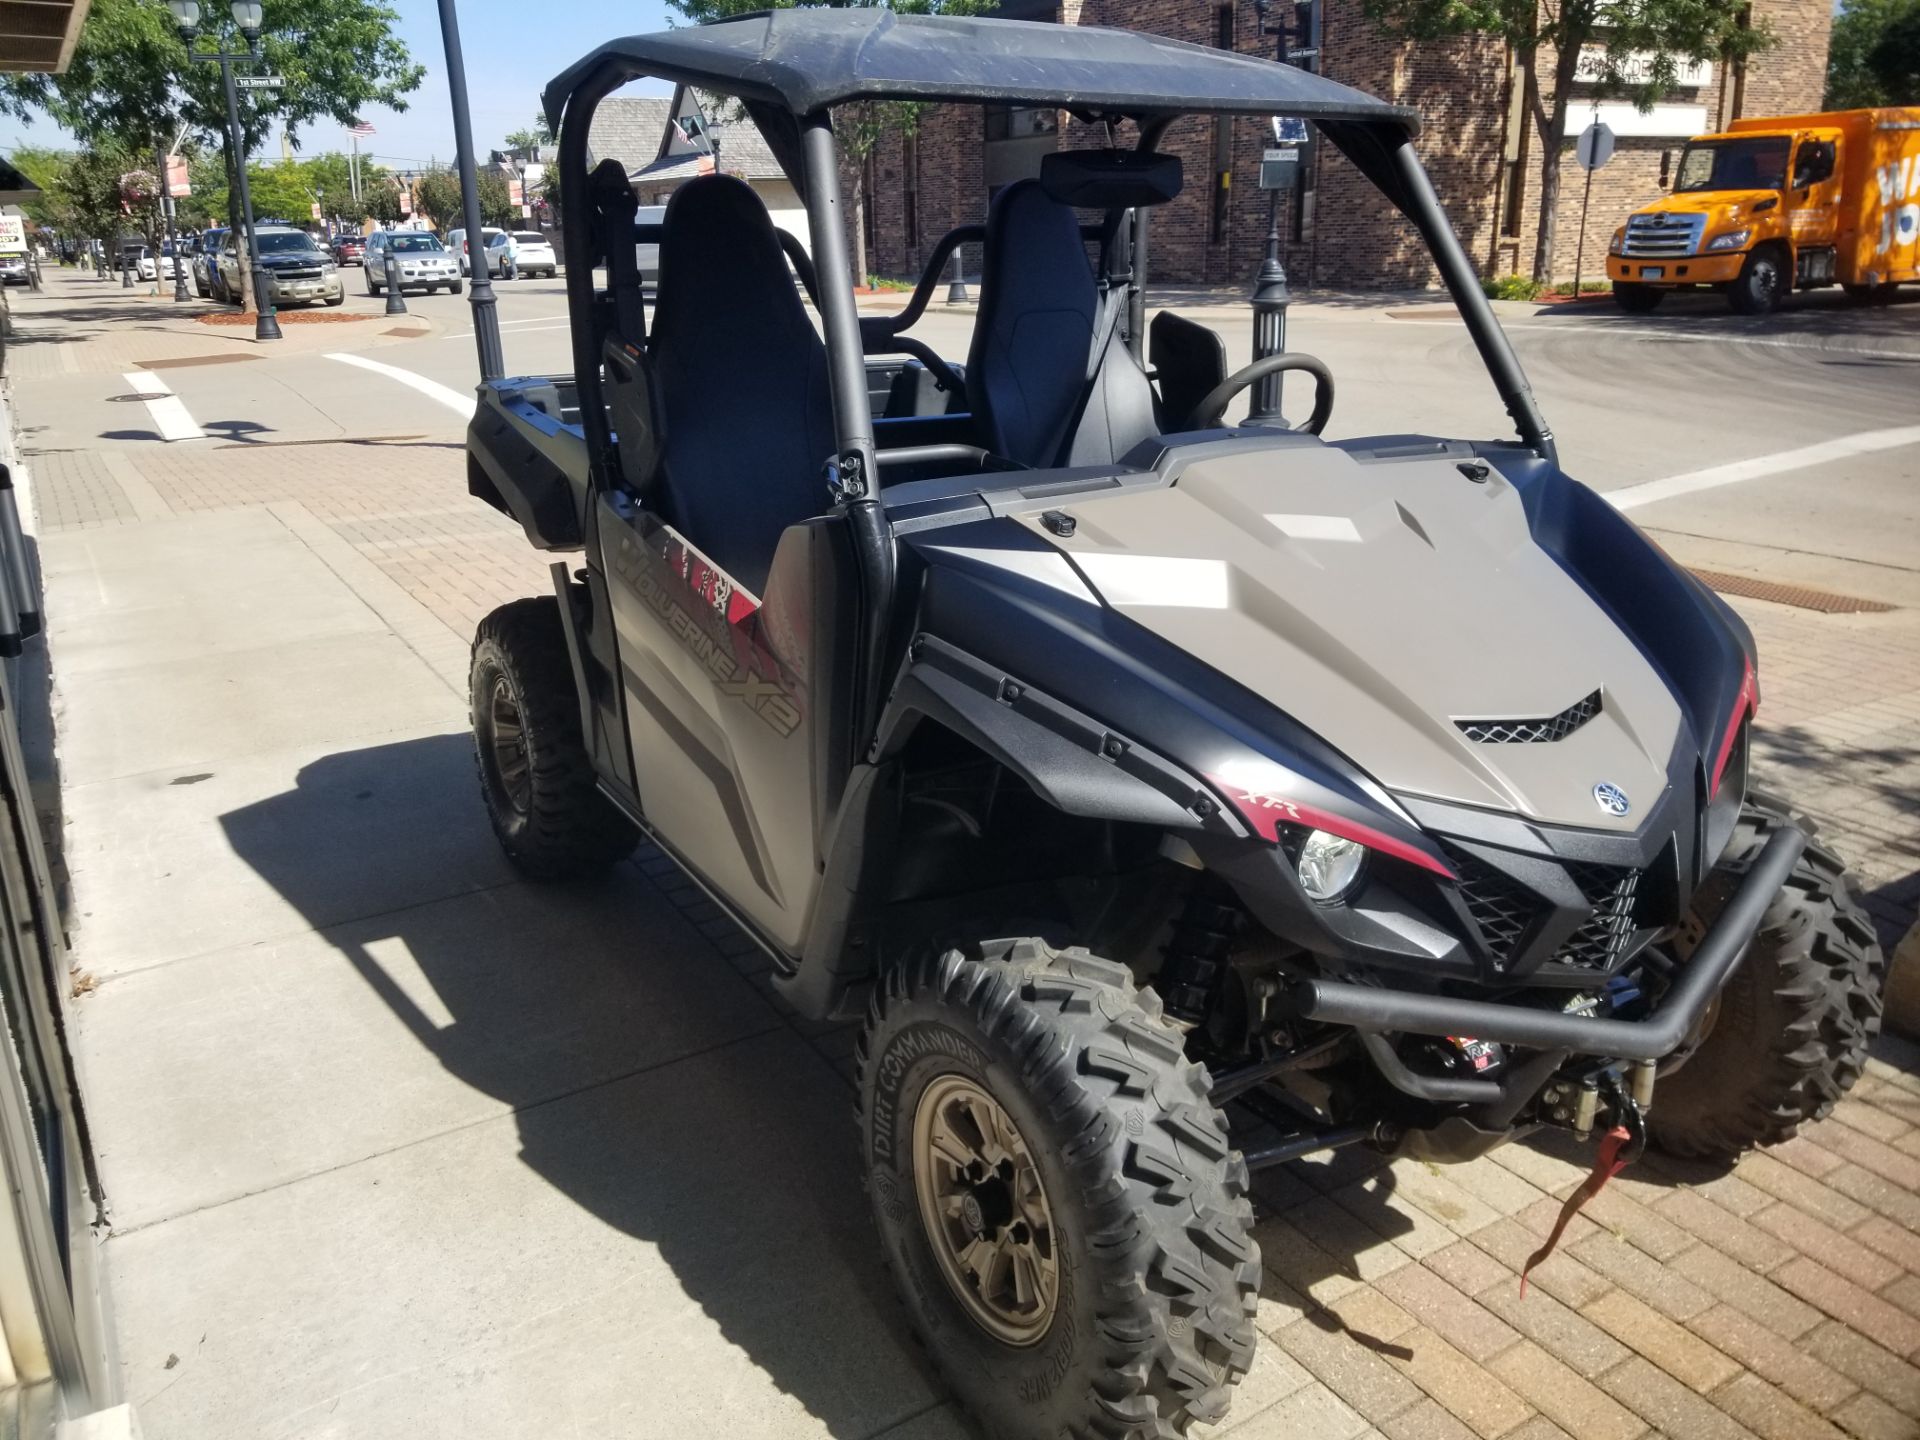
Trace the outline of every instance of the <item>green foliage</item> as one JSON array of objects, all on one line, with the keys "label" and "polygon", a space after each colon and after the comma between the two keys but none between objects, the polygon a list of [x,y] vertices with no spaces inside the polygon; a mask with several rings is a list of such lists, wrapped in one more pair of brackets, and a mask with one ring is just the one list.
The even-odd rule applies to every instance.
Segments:
[{"label": "green foliage", "polygon": [[137,224],[123,213],[121,177],[138,166],[137,156],[122,147],[108,143],[67,157],[54,180],[50,192],[54,224],[64,233],[81,238],[97,239],[110,248],[116,236]]},{"label": "green foliage", "polygon": [[476,177],[483,225],[509,229],[517,220],[517,212],[511,201],[507,177],[498,169],[487,167],[479,170]]},{"label": "green foliage", "polygon": [[1531,301],[1536,299],[1547,289],[1542,283],[1526,276],[1511,274],[1497,278],[1483,278],[1481,283],[1484,291],[1489,298],[1497,300]]},{"label": "green foliage", "polygon": [[543,115],[536,115],[532,126],[510,132],[504,137],[503,148],[510,151],[529,154],[553,143],[555,138]]},{"label": "green foliage", "polygon": [[61,204],[61,183],[74,157],[68,152],[42,147],[22,147],[11,152],[8,158],[21,173],[41,190],[41,198],[21,208],[34,225],[64,229],[60,216]]},{"label": "green foliage", "polygon": [[247,178],[254,215],[261,223],[273,218],[302,228],[312,223],[311,208],[314,198],[305,167],[296,162],[283,162],[270,166],[249,166]]},{"label": "green foliage", "polygon": [[[24,118],[41,109],[90,146],[110,141],[138,151],[170,139],[181,127],[209,142],[224,134],[225,104],[219,66],[191,61],[166,8],[144,0],[93,0],[71,63],[65,74],[0,75],[0,111]],[[250,150],[282,127],[296,135],[301,126],[325,117],[350,125],[368,105],[384,104],[400,110],[424,73],[392,30],[396,11],[377,0],[272,0],[265,12],[262,62],[243,62],[243,70],[270,71],[286,78],[282,90],[247,94],[241,98],[242,123]],[[242,38],[225,23],[223,6],[209,4],[196,51],[244,50]]]},{"label": "green foliage", "polygon": [[434,170],[421,177],[415,189],[415,202],[420,212],[426,216],[436,230],[443,234],[460,224],[459,217],[462,207],[461,190],[457,174],[450,170]]},{"label": "green foliage", "polygon": [[1831,109],[1920,104],[1920,0],[1850,0],[1834,19],[1830,44],[1825,104]]},{"label": "green foliage", "polygon": [[[457,172],[449,169],[430,172],[421,179],[415,193],[416,203],[437,230],[444,234],[450,229],[463,227],[463,200]],[[506,228],[514,223],[517,213],[512,205],[506,177],[498,170],[488,167],[478,170],[477,181],[483,226]]]},{"label": "green foliage", "polygon": [[363,189],[363,205],[366,218],[372,219],[384,226],[397,225],[404,217],[400,199],[399,182],[390,175],[384,177],[377,183]]}]

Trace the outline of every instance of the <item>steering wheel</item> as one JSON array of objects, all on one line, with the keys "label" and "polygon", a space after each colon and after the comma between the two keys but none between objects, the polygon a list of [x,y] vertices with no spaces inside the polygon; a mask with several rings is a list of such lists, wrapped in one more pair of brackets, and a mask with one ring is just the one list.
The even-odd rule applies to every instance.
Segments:
[{"label": "steering wheel", "polygon": [[1288,371],[1306,371],[1315,379],[1315,399],[1312,411],[1305,424],[1296,428],[1315,435],[1321,433],[1330,415],[1334,398],[1334,380],[1328,368],[1321,360],[1304,353],[1284,352],[1257,360],[1230,375],[1206,394],[1194,409],[1189,423],[1192,429],[1208,429],[1217,426],[1228,404],[1237,394],[1268,376]]}]

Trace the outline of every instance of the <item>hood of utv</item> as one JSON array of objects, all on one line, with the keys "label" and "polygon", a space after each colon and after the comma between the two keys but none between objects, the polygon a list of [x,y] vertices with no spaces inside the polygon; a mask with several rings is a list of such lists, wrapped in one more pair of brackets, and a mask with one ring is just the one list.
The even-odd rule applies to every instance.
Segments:
[{"label": "hood of utv", "polygon": [[[1297,442],[1250,452],[1225,443],[1216,454],[1199,451],[1170,486],[1106,494],[1065,504],[1075,526],[1064,538],[1034,513],[1022,520],[1065,555],[1102,601],[1265,699],[1316,733],[1392,792],[1514,813],[1549,824],[1632,831],[1661,797],[1682,721],[1671,691],[1630,638],[1532,536],[1520,496],[1495,470],[1476,483],[1450,458],[1362,460],[1339,449]],[[1463,726],[1475,722],[1530,722],[1558,716],[1598,692],[1599,712],[1556,739],[1476,740]],[[1618,815],[1595,796],[1599,786],[1623,792],[1631,808]]]}]

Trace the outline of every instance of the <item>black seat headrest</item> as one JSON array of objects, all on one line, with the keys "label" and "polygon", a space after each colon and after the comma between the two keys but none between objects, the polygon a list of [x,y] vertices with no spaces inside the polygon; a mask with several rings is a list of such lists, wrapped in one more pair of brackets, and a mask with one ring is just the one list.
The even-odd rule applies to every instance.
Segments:
[{"label": "black seat headrest", "polygon": [[1182,162],[1177,155],[1116,149],[1055,151],[1042,157],[1039,179],[1042,190],[1053,200],[1073,208],[1107,210],[1153,206],[1169,202],[1181,193],[1183,182]]}]

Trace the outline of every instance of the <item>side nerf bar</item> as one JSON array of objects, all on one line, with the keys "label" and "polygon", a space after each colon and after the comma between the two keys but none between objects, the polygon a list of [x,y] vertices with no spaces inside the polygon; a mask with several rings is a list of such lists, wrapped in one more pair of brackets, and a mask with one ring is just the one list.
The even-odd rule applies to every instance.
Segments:
[{"label": "side nerf bar", "polygon": [[1800,857],[1808,837],[1791,825],[1774,832],[1654,1015],[1641,1021],[1592,1018],[1525,1006],[1402,992],[1329,980],[1302,980],[1289,987],[1287,998],[1301,1017],[1369,1032],[1399,1032],[1439,1036],[1468,1036],[1531,1049],[1554,1049],[1623,1060],[1657,1060],[1671,1053],[1691,1034],[1707,1006],[1748,947],[1768,907]]}]

